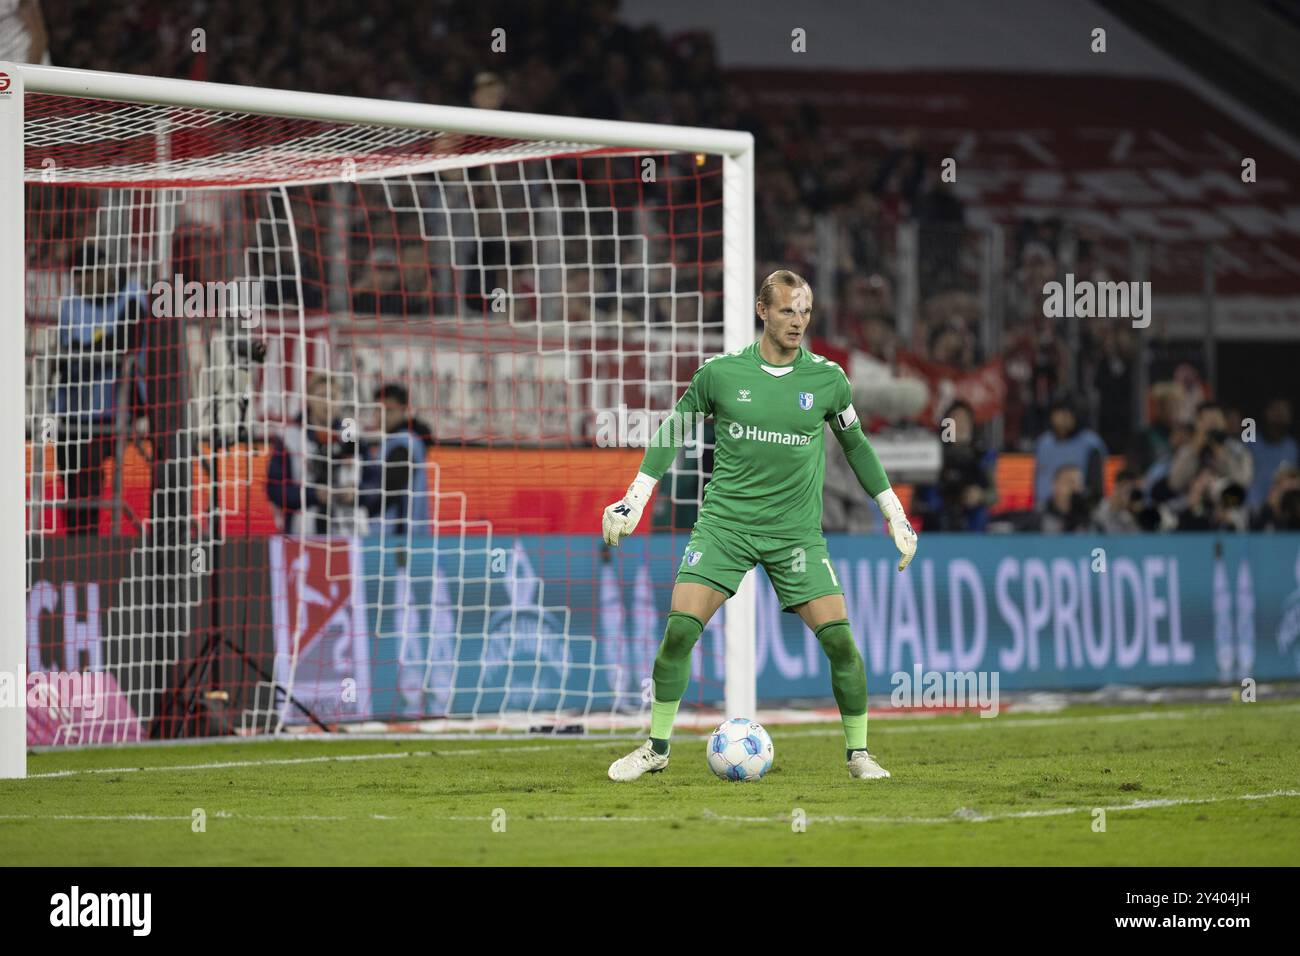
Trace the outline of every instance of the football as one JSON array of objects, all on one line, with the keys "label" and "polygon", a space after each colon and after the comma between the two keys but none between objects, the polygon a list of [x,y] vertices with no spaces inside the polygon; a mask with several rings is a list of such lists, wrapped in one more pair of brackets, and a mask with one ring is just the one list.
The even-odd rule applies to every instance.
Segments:
[{"label": "football", "polygon": [[708,765],[715,775],[724,780],[749,782],[761,779],[772,766],[774,755],[773,743],[767,731],[758,723],[745,718],[736,717],[723,722],[712,734],[708,742],[706,757]]}]

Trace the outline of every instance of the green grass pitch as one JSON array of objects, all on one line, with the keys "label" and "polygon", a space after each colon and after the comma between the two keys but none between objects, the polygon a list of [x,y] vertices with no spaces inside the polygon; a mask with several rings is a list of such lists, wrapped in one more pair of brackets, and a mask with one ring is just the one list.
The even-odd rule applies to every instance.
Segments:
[{"label": "green grass pitch", "polygon": [[[628,739],[280,740],[168,747],[106,748],[31,754],[27,781],[0,781],[0,862],[9,864],[110,865],[694,864],[989,865],[1044,864],[1109,865],[1292,864],[1300,862],[1300,702],[1282,701],[1117,708],[1078,705],[1050,715],[948,716],[872,721],[869,745],[894,778],[864,782],[847,778],[838,726],[772,726],[776,764],[763,781],[736,785],[715,779],[705,766],[703,737],[679,732],[668,771],[626,785],[606,780],[607,764],[634,745]],[[794,826],[797,807],[807,824]]]}]

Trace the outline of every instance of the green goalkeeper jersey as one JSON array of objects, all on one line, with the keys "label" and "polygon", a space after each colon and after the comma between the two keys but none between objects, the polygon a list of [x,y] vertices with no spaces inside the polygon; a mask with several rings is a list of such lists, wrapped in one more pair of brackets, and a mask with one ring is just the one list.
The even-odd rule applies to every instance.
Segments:
[{"label": "green goalkeeper jersey", "polygon": [[863,434],[852,403],[851,386],[841,366],[801,347],[792,362],[776,367],[762,359],[757,341],[746,347],[708,359],[699,369],[647,451],[640,471],[659,480],[674,461],[680,442],[672,439],[699,418],[712,415],[715,423],[715,451],[713,471],[705,490],[700,520],[724,527],[767,535],[796,537],[821,531],[825,462],[824,429],[829,424],[865,490],[874,497],[889,486],[880,463]]}]

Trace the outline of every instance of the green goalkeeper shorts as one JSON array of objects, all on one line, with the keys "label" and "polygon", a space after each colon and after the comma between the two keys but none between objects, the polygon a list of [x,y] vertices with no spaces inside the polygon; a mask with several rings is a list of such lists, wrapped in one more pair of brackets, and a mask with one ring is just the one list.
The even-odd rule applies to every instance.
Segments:
[{"label": "green goalkeeper shorts", "polygon": [[844,593],[831,564],[825,538],[819,533],[811,533],[802,538],[772,537],[734,530],[701,521],[694,526],[677,574],[676,581],[699,583],[733,596],[746,573],[756,565],[761,564],[772,583],[783,611],[824,595]]}]

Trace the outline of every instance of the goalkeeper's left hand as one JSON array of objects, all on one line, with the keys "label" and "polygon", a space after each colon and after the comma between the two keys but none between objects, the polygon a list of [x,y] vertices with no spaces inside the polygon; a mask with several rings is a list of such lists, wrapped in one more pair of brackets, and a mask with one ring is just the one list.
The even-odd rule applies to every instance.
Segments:
[{"label": "goalkeeper's left hand", "polygon": [[896,494],[892,489],[887,489],[875,498],[888,523],[890,534],[901,555],[898,567],[900,572],[906,568],[915,554],[917,546],[917,535],[911,526]]}]

